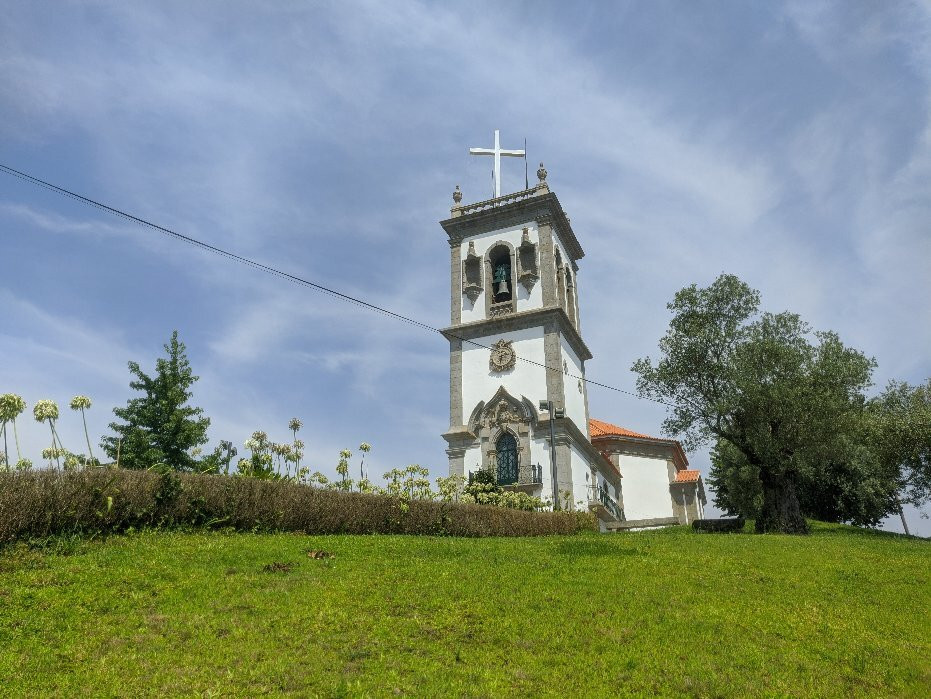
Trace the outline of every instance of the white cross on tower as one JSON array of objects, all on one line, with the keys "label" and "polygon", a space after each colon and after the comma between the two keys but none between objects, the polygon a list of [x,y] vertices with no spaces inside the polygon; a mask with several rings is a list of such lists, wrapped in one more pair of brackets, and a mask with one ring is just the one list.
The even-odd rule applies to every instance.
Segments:
[{"label": "white cross on tower", "polygon": [[495,193],[496,198],[501,196],[500,177],[502,156],[513,157],[525,157],[525,150],[507,150],[501,149],[499,139],[499,130],[494,131],[494,149],[478,148],[470,148],[470,154],[475,155],[490,155],[494,156],[494,169],[493,173]]}]

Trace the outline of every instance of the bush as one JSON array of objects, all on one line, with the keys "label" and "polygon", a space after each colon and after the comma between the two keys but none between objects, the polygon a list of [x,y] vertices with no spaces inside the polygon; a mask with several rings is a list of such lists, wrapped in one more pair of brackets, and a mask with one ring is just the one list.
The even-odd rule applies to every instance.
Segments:
[{"label": "bush", "polygon": [[0,473],[0,546],[17,540],[75,533],[87,534],[121,532],[131,528],[192,526],[214,528],[228,527],[241,531],[296,531],[312,534],[403,534],[469,536],[532,536],[575,533],[595,527],[591,514],[575,512],[530,512],[491,506],[425,500],[318,489],[288,481],[270,481],[232,476],[101,468],[72,472],[46,470]]},{"label": "bush", "polygon": [[708,519],[697,519],[692,522],[692,526],[694,530],[699,532],[722,533],[743,532],[746,520],[742,517],[734,518]]}]

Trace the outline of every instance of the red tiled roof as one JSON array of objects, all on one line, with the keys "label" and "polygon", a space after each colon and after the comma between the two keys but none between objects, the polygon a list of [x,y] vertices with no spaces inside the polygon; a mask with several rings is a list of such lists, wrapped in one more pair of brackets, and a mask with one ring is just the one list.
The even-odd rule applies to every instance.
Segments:
[{"label": "red tiled roof", "polygon": [[590,439],[594,441],[603,438],[615,437],[648,440],[672,446],[677,457],[675,462],[677,471],[683,471],[688,465],[688,460],[680,443],[676,440],[655,437],[627,429],[610,423],[590,418],[589,425]]},{"label": "red tiled roof", "polygon": [[629,430],[625,428],[602,421],[590,418],[589,423],[590,434],[592,438],[604,436],[623,436],[650,439],[656,438]]},{"label": "red tiled roof", "polygon": [[700,478],[700,472],[697,470],[687,470],[683,469],[676,472],[675,482],[680,483],[687,483],[698,482]]}]

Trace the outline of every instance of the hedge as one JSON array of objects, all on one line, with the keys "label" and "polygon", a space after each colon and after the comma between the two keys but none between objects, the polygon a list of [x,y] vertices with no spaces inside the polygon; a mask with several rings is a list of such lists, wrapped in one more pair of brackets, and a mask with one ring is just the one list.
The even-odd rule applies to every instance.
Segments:
[{"label": "hedge", "polygon": [[160,528],[183,527],[229,528],[241,531],[295,531],[310,534],[407,534],[475,537],[488,536],[533,536],[575,533],[596,528],[592,515],[578,512],[530,512],[483,505],[418,500],[404,501],[395,497],[320,489],[288,481],[266,481],[246,477],[100,468],[69,472],[46,470],[0,473],[0,545],[24,539],[74,533],[117,533],[132,528]]}]

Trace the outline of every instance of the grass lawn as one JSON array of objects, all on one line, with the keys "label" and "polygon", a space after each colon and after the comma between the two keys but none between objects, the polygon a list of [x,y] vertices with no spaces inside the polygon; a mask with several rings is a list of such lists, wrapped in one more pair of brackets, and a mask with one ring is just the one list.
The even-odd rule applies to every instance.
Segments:
[{"label": "grass lawn", "polygon": [[[265,694],[377,696],[405,695],[428,696],[928,696],[931,691],[931,542],[837,526],[817,525],[811,537],[696,534],[682,527],[658,532],[527,539],[474,539],[356,536],[143,533],[78,544],[68,555],[19,547],[0,551],[0,693],[4,696],[252,696]],[[309,559],[308,549],[331,551],[331,559]]]}]

